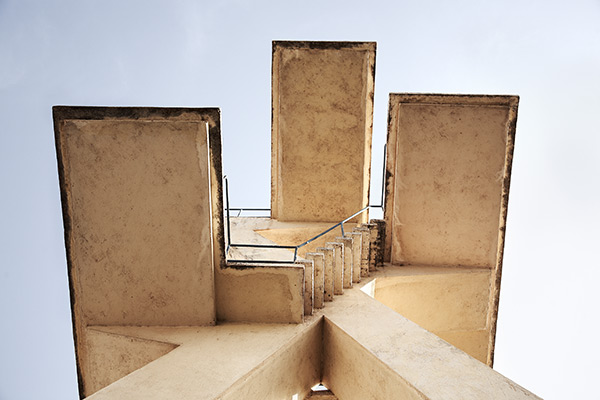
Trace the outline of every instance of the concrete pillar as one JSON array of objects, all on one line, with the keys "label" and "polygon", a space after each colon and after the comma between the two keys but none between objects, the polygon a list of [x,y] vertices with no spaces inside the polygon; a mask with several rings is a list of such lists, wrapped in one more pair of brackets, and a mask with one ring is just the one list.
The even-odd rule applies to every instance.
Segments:
[{"label": "concrete pillar", "polygon": [[334,248],[318,247],[316,250],[324,255],[324,301],[332,301],[334,293],[334,279],[333,277],[334,273],[333,269],[334,257]]},{"label": "concrete pillar", "polygon": [[353,229],[353,232],[358,232],[362,234],[362,240],[361,263],[361,270],[360,272],[362,277],[369,277],[370,248],[370,229],[367,227],[361,226]]},{"label": "concrete pillar", "polygon": [[336,237],[336,241],[342,243],[344,247],[344,260],[343,283],[343,288],[352,288],[352,277],[353,273],[352,269],[353,265],[353,253],[352,249],[353,243],[352,239],[348,237]]},{"label": "concrete pillar", "polygon": [[385,248],[386,226],[385,220],[381,219],[371,219],[370,223],[376,225],[376,232],[374,240],[374,250],[372,253],[372,264],[377,268],[383,267]]},{"label": "concrete pillar", "polygon": [[314,287],[313,308],[323,308],[324,304],[324,257],[323,253],[316,253],[307,253],[306,258],[313,261],[314,275]]},{"label": "concrete pillar", "polygon": [[314,269],[312,260],[306,260],[297,260],[296,263],[304,265],[304,315],[312,315],[313,309],[314,287],[314,277],[313,273]]},{"label": "concrete pillar", "polygon": [[361,270],[362,248],[362,234],[358,232],[349,232],[348,235],[353,241],[353,246],[352,253],[353,251],[352,274],[352,279],[353,283],[358,283],[361,279]]},{"label": "concrete pillar", "polygon": [[334,295],[342,295],[343,293],[344,259],[344,246],[342,243],[334,242],[327,242],[326,246],[331,248],[334,250],[333,259],[333,275]]}]

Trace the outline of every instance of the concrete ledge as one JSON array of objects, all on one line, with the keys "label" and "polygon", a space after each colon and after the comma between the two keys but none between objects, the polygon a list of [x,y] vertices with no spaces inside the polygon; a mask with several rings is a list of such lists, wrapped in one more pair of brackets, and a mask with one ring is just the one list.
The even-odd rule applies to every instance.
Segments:
[{"label": "concrete ledge", "polygon": [[279,265],[269,264],[254,264],[250,263],[242,263],[228,264],[228,268],[219,269],[216,274],[217,319],[221,321],[238,322],[288,323],[299,323],[303,321],[304,307],[303,300],[304,278],[304,267],[297,265],[283,264]]}]

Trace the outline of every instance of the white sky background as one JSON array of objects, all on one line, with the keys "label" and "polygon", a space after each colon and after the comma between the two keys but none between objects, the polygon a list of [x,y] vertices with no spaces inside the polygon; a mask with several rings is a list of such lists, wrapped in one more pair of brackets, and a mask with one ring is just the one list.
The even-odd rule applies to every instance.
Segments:
[{"label": "white sky background", "polygon": [[600,263],[597,258],[600,194],[600,1],[422,1],[404,2],[330,1],[277,2],[255,1],[54,1],[0,0],[0,308],[0,399],[77,399],[77,394],[62,221],[51,111],[51,105],[132,105],[197,107],[214,106],[221,107],[225,173],[230,177],[231,206],[269,207],[270,189],[270,101],[271,41],[275,39],[377,41],[372,202],[379,202],[382,151],[386,130],[388,92],[516,94],[521,96],[517,128],[496,349],[495,369],[546,399],[597,397],[600,351],[598,347]]}]

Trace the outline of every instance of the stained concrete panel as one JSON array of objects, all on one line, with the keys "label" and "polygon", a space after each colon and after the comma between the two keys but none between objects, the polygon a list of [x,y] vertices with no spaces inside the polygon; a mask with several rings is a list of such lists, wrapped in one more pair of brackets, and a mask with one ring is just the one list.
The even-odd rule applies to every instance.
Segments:
[{"label": "stained concrete panel", "polygon": [[215,323],[212,244],[208,141],[206,123],[193,121],[111,120],[87,120],[67,119],[60,122],[60,129],[71,220],[70,249],[73,265],[78,278],[78,298],[87,324],[189,325]]},{"label": "stained concrete panel", "polygon": [[386,201],[385,218],[387,223],[386,258],[393,263],[436,265],[454,265],[495,268],[499,260],[502,250],[518,98],[514,96],[472,96],[450,95],[390,94],[390,117],[388,129]]},{"label": "stained concrete panel", "polygon": [[127,107],[78,107],[56,106],[53,110],[71,296],[80,392],[89,393],[97,380],[91,366],[98,351],[94,337],[88,337],[87,325],[110,325],[210,325],[215,323],[213,268],[221,263],[224,257],[222,216],[220,118],[218,109],[194,109]]},{"label": "stained concrete panel", "polygon": [[160,341],[141,339],[141,338],[104,332],[92,329],[86,331],[88,354],[88,365],[86,369],[89,373],[86,388],[86,395],[90,395],[164,355],[178,346]]},{"label": "stained concrete panel", "polygon": [[[272,218],[284,221],[340,221],[368,205],[370,172],[375,52],[376,44],[372,42],[277,42],[273,43],[272,94],[272,189],[271,206]],[[369,218],[366,212],[358,218],[363,223]]]}]

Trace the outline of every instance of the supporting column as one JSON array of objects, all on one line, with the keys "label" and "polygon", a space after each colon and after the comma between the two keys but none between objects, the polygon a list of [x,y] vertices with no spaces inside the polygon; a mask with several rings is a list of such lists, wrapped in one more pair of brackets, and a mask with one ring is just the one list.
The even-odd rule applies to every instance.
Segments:
[{"label": "supporting column", "polygon": [[343,287],[344,265],[344,246],[342,243],[334,242],[327,242],[326,246],[331,248],[334,250],[333,261],[333,273],[334,295],[342,295],[344,286]]}]

